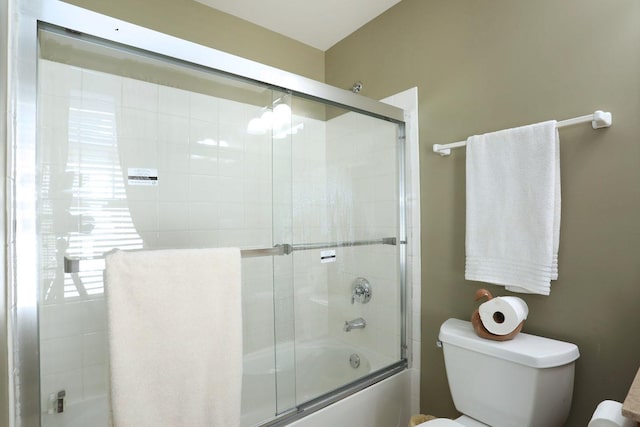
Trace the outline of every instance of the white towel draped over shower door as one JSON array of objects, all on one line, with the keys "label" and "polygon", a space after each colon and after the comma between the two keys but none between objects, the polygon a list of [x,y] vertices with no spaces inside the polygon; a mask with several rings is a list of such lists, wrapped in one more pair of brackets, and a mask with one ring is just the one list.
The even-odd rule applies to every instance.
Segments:
[{"label": "white towel draped over shower door", "polygon": [[212,426],[229,427],[240,426],[240,412],[242,368],[242,333],[240,263],[240,250],[235,248],[218,249],[192,249],[125,252],[116,250],[106,255],[106,290],[109,332],[112,418],[114,427],[208,427]]},{"label": "white towel draped over shower door", "polygon": [[550,281],[557,279],[560,220],[560,180],[559,143],[556,120],[472,137],[467,141],[466,174],[467,189],[466,198],[466,258],[465,279],[504,285],[511,291],[548,295],[550,291]]}]

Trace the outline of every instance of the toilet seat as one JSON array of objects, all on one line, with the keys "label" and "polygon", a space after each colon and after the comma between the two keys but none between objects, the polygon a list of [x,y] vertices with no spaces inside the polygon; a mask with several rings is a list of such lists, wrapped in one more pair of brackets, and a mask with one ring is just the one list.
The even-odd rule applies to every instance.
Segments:
[{"label": "toilet seat", "polygon": [[417,427],[423,426],[424,427],[464,427],[463,425],[453,420],[444,418],[437,418],[418,425]]}]

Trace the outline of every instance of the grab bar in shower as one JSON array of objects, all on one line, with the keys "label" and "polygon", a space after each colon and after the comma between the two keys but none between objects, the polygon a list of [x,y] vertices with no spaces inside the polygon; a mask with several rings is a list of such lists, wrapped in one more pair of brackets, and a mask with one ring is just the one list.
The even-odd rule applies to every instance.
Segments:
[{"label": "grab bar in shower", "polygon": [[[270,248],[242,249],[241,254],[242,258],[247,258],[267,256],[279,256],[288,255],[295,251],[355,246],[376,245],[380,244],[385,245],[396,245],[397,241],[394,236],[375,240],[346,241],[319,243],[297,244],[277,244]],[[100,257],[86,258],[72,257],[64,256],[64,273],[78,273],[82,271],[94,271],[104,269],[104,258]],[[88,263],[91,267],[85,267]]]}]

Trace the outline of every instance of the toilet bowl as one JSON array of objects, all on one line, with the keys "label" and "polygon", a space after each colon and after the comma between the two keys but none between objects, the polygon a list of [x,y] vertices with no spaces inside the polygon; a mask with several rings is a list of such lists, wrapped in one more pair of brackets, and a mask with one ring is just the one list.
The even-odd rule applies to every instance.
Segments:
[{"label": "toilet bowl", "polygon": [[455,407],[463,416],[455,420],[438,418],[419,425],[425,427],[514,427],[562,427],[568,416],[572,399],[575,361],[579,356],[578,348],[574,344],[523,333],[518,334],[513,340],[497,342],[481,338],[476,335],[470,322],[456,319],[447,319],[440,328],[439,340],[442,345],[448,382]]}]

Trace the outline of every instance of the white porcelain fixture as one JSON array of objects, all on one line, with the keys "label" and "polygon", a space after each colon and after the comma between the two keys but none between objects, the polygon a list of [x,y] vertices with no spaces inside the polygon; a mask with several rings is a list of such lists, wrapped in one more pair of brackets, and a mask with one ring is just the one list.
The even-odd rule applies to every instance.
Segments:
[{"label": "white porcelain fixture", "polygon": [[439,419],[420,424],[425,427],[483,426],[504,427],[562,427],[568,416],[572,399],[575,361],[579,356],[579,349],[573,344],[523,333],[518,334],[513,340],[501,342],[484,339],[476,335],[470,322],[450,318],[441,325],[439,337],[442,344],[449,386],[455,406],[464,415],[454,421]]}]

